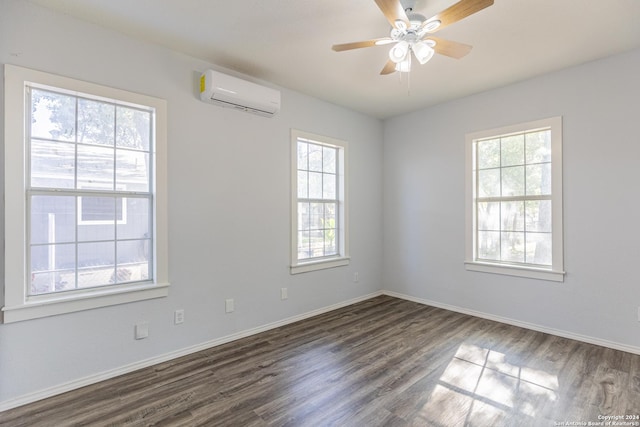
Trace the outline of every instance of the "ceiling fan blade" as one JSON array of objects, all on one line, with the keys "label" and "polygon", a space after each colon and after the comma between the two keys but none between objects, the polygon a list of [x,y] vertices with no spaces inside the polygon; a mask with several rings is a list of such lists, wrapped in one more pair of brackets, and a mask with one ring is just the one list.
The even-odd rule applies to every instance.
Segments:
[{"label": "ceiling fan blade", "polygon": [[427,25],[430,22],[437,20],[441,21],[440,25],[437,28],[429,32],[435,32],[440,30],[481,10],[494,4],[494,0],[461,0],[438,14],[428,19],[423,23],[423,27]]},{"label": "ceiling fan blade", "polygon": [[430,36],[424,40],[431,40],[436,43],[433,48],[436,53],[440,54],[457,59],[461,58],[468,54],[471,50],[472,46],[465,44],[457,42]]},{"label": "ceiling fan blade", "polygon": [[402,5],[401,6],[400,0],[375,0],[376,3],[381,10],[392,27],[396,29],[396,21],[400,21],[404,22],[407,27],[409,20]]},{"label": "ceiling fan blade", "polygon": [[390,74],[396,71],[396,63],[390,60],[389,59],[379,74],[384,75]]},{"label": "ceiling fan blade", "polygon": [[388,38],[381,38],[364,41],[347,43],[341,44],[336,44],[332,46],[332,49],[337,52],[354,49],[369,47],[375,46],[378,43],[386,44],[388,42],[392,42],[393,40],[387,37]]}]

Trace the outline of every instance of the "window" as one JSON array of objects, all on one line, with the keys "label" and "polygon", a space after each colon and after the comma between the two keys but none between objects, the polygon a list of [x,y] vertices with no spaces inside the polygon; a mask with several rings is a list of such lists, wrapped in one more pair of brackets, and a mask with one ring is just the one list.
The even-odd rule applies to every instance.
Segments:
[{"label": "window", "polygon": [[467,243],[466,268],[472,270],[559,281],[563,280],[562,220],[562,190],[561,117],[547,119],[493,130],[467,134]]},{"label": "window", "polygon": [[166,229],[165,142],[166,105],[162,100],[13,66],[5,65],[6,116],[5,121],[5,191],[7,199],[6,236],[8,246],[19,249],[6,252],[6,266],[4,323],[163,296],[167,295]]},{"label": "window", "polygon": [[345,265],[349,263],[348,252],[347,231],[345,167],[346,163],[346,143],[335,139],[292,130],[292,257],[291,270],[292,274]]}]

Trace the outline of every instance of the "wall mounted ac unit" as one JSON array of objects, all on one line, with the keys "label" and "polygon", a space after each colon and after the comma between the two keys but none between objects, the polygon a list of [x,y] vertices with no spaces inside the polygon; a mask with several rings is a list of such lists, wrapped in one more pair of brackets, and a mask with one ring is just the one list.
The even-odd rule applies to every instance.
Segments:
[{"label": "wall mounted ac unit", "polygon": [[226,107],[233,108],[267,117],[273,116],[280,108],[281,95],[279,91],[212,70],[207,70],[200,76],[200,97],[202,101]]}]

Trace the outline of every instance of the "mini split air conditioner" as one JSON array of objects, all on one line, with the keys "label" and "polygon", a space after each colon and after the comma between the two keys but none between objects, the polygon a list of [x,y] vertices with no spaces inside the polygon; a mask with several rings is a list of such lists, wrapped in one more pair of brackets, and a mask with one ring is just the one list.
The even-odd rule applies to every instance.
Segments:
[{"label": "mini split air conditioner", "polygon": [[207,70],[200,76],[200,97],[202,101],[226,107],[233,108],[267,117],[273,116],[280,108],[280,92],[276,90],[212,70]]}]

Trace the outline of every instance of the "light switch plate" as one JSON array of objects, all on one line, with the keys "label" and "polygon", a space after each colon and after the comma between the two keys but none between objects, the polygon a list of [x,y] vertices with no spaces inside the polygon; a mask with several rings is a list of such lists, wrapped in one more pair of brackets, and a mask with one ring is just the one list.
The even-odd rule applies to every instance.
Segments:
[{"label": "light switch plate", "polygon": [[174,324],[182,324],[184,321],[184,309],[179,309],[174,311]]}]

